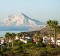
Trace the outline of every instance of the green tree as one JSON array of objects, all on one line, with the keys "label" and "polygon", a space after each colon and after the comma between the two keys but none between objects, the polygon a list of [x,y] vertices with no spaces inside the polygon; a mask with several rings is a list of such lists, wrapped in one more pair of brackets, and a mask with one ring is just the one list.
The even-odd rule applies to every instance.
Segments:
[{"label": "green tree", "polygon": [[[56,29],[58,26],[58,21],[54,20],[50,20],[46,22],[48,23],[47,24],[52,28],[54,28],[54,32],[55,44],[55,48],[56,46]],[[50,39],[51,39],[51,38],[50,37]]]},{"label": "green tree", "polygon": [[55,21],[53,21],[53,26],[52,26],[54,29],[54,33],[55,43],[55,47],[57,47],[56,42],[56,30],[58,26],[58,21],[53,20]]},{"label": "green tree", "polygon": [[6,32],[5,37],[7,41],[8,45],[9,48],[9,39],[11,38],[11,34],[8,32]]},{"label": "green tree", "polygon": [[22,33],[17,33],[17,35],[20,41],[20,37],[22,37]]},{"label": "green tree", "polygon": [[37,45],[39,34],[38,33],[35,33],[33,37],[36,42]]},{"label": "green tree", "polygon": [[16,34],[14,33],[11,34],[12,44],[12,49],[14,46],[14,41]]},{"label": "green tree", "polygon": [[52,24],[52,20],[48,20],[50,21],[47,21],[48,27],[49,25],[50,33],[50,46],[51,44],[51,32]]}]

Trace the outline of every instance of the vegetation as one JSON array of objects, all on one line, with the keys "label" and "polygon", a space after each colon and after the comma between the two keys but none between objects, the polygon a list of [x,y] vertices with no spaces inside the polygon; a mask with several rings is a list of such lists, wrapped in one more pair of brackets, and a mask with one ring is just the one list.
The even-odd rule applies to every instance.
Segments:
[{"label": "vegetation", "polygon": [[[8,49],[6,45],[2,45],[2,46],[0,46],[0,56],[57,56],[57,55],[60,55],[60,47],[57,48],[52,48],[50,46],[45,46],[45,44],[42,43],[42,40],[38,41],[41,42],[41,44],[37,44],[37,45],[31,42],[29,40],[27,44],[25,44],[19,40],[16,40],[14,41],[14,48],[9,47]],[[10,44],[10,43],[9,43]],[[42,45],[41,44],[42,44]]]},{"label": "vegetation", "polygon": [[[9,33],[8,32],[5,34],[5,37],[7,41],[7,43],[0,45],[0,56],[60,56],[60,47],[56,47],[55,49],[54,45],[51,44],[51,42],[50,42],[50,45],[49,44],[47,45],[47,44],[43,43],[43,40],[42,37],[39,36],[40,32],[39,33],[37,32],[38,33],[34,32],[32,33],[32,32],[22,32],[22,33],[17,33],[17,35],[19,39],[16,40],[14,40],[16,35],[15,33]],[[50,30],[53,29],[54,32],[54,37],[55,37],[55,46],[56,46],[56,32],[60,33],[60,28],[58,27],[58,21],[55,21],[55,20],[49,20],[49,21],[47,21],[47,24],[48,24]],[[33,40],[31,41],[31,40],[27,40],[27,43],[24,43],[22,41],[20,41],[20,37],[22,37],[24,35],[24,36],[30,36],[33,37]],[[50,31],[50,39],[51,39],[51,35],[52,34],[51,31]],[[11,39],[13,41],[9,42],[9,39]],[[45,35],[46,35],[46,32]],[[50,47],[51,46],[51,47]]]},{"label": "vegetation", "polygon": [[8,45],[8,49],[9,47],[9,39],[11,38],[11,34],[7,32],[5,35]]},{"label": "vegetation", "polygon": [[[56,30],[58,26],[58,21],[54,20],[51,20],[47,21],[48,26],[49,24],[50,30],[50,41],[51,39],[51,28],[54,28],[54,32],[55,44],[55,48],[57,46],[56,43]],[[50,43],[51,45],[51,40]]]}]

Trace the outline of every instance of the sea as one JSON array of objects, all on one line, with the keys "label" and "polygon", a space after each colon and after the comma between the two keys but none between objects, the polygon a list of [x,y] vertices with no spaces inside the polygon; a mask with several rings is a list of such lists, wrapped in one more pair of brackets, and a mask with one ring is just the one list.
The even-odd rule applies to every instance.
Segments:
[{"label": "sea", "polygon": [[6,32],[13,33],[18,33],[23,32],[25,31],[0,31],[0,37],[5,37]]},{"label": "sea", "polygon": [[25,26],[22,26],[18,27],[0,27],[0,37],[5,37],[5,33],[7,32],[12,33],[16,33],[25,32],[29,31],[30,27]]}]

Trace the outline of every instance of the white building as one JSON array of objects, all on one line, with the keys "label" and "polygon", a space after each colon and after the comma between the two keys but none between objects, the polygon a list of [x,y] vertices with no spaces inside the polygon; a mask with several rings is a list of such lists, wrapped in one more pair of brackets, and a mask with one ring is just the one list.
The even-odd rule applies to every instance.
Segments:
[{"label": "white building", "polygon": [[54,39],[55,38],[51,37],[51,40],[50,40],[50,37],[46,36],[44,36],[43,39],[43,43],[47,43],[45,44],[50,43],[50,42],[51,41],[51,43],[54,44]]},{"label": "white building", "polygon": [[0,45],[4,44],[5,42],[6,44],[6,40],[4,38],[0,38]]}]

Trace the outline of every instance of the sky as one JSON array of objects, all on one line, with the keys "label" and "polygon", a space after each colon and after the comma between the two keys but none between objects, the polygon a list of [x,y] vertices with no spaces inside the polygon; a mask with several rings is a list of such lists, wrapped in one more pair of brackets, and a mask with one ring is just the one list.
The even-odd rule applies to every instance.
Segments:
[{"label": "sky", "polygon": [[[13,14],[19,15],[21,12],[25,14],[33,19],[39,20],[40,21],[46,23],[46,21],[51,20],[58,20],[56,21],[60,22],[60,0],[0,0],[0,22],[2,22],[8,15]],[[3,36],[6,32],[7,31],[0,31],[0,36]],[[2,33],[3,33],[3,34],[2,35]]]},{"label": "sky", "polygon": [[4,20],[7,16],[11,14],[15,14],[19,15],[21,12],[34,19],[38,20],[42,22],[45,22],[50,19],[53,20],[58,20],[60,23],[60,0],[0,0],[0,22]]}]

